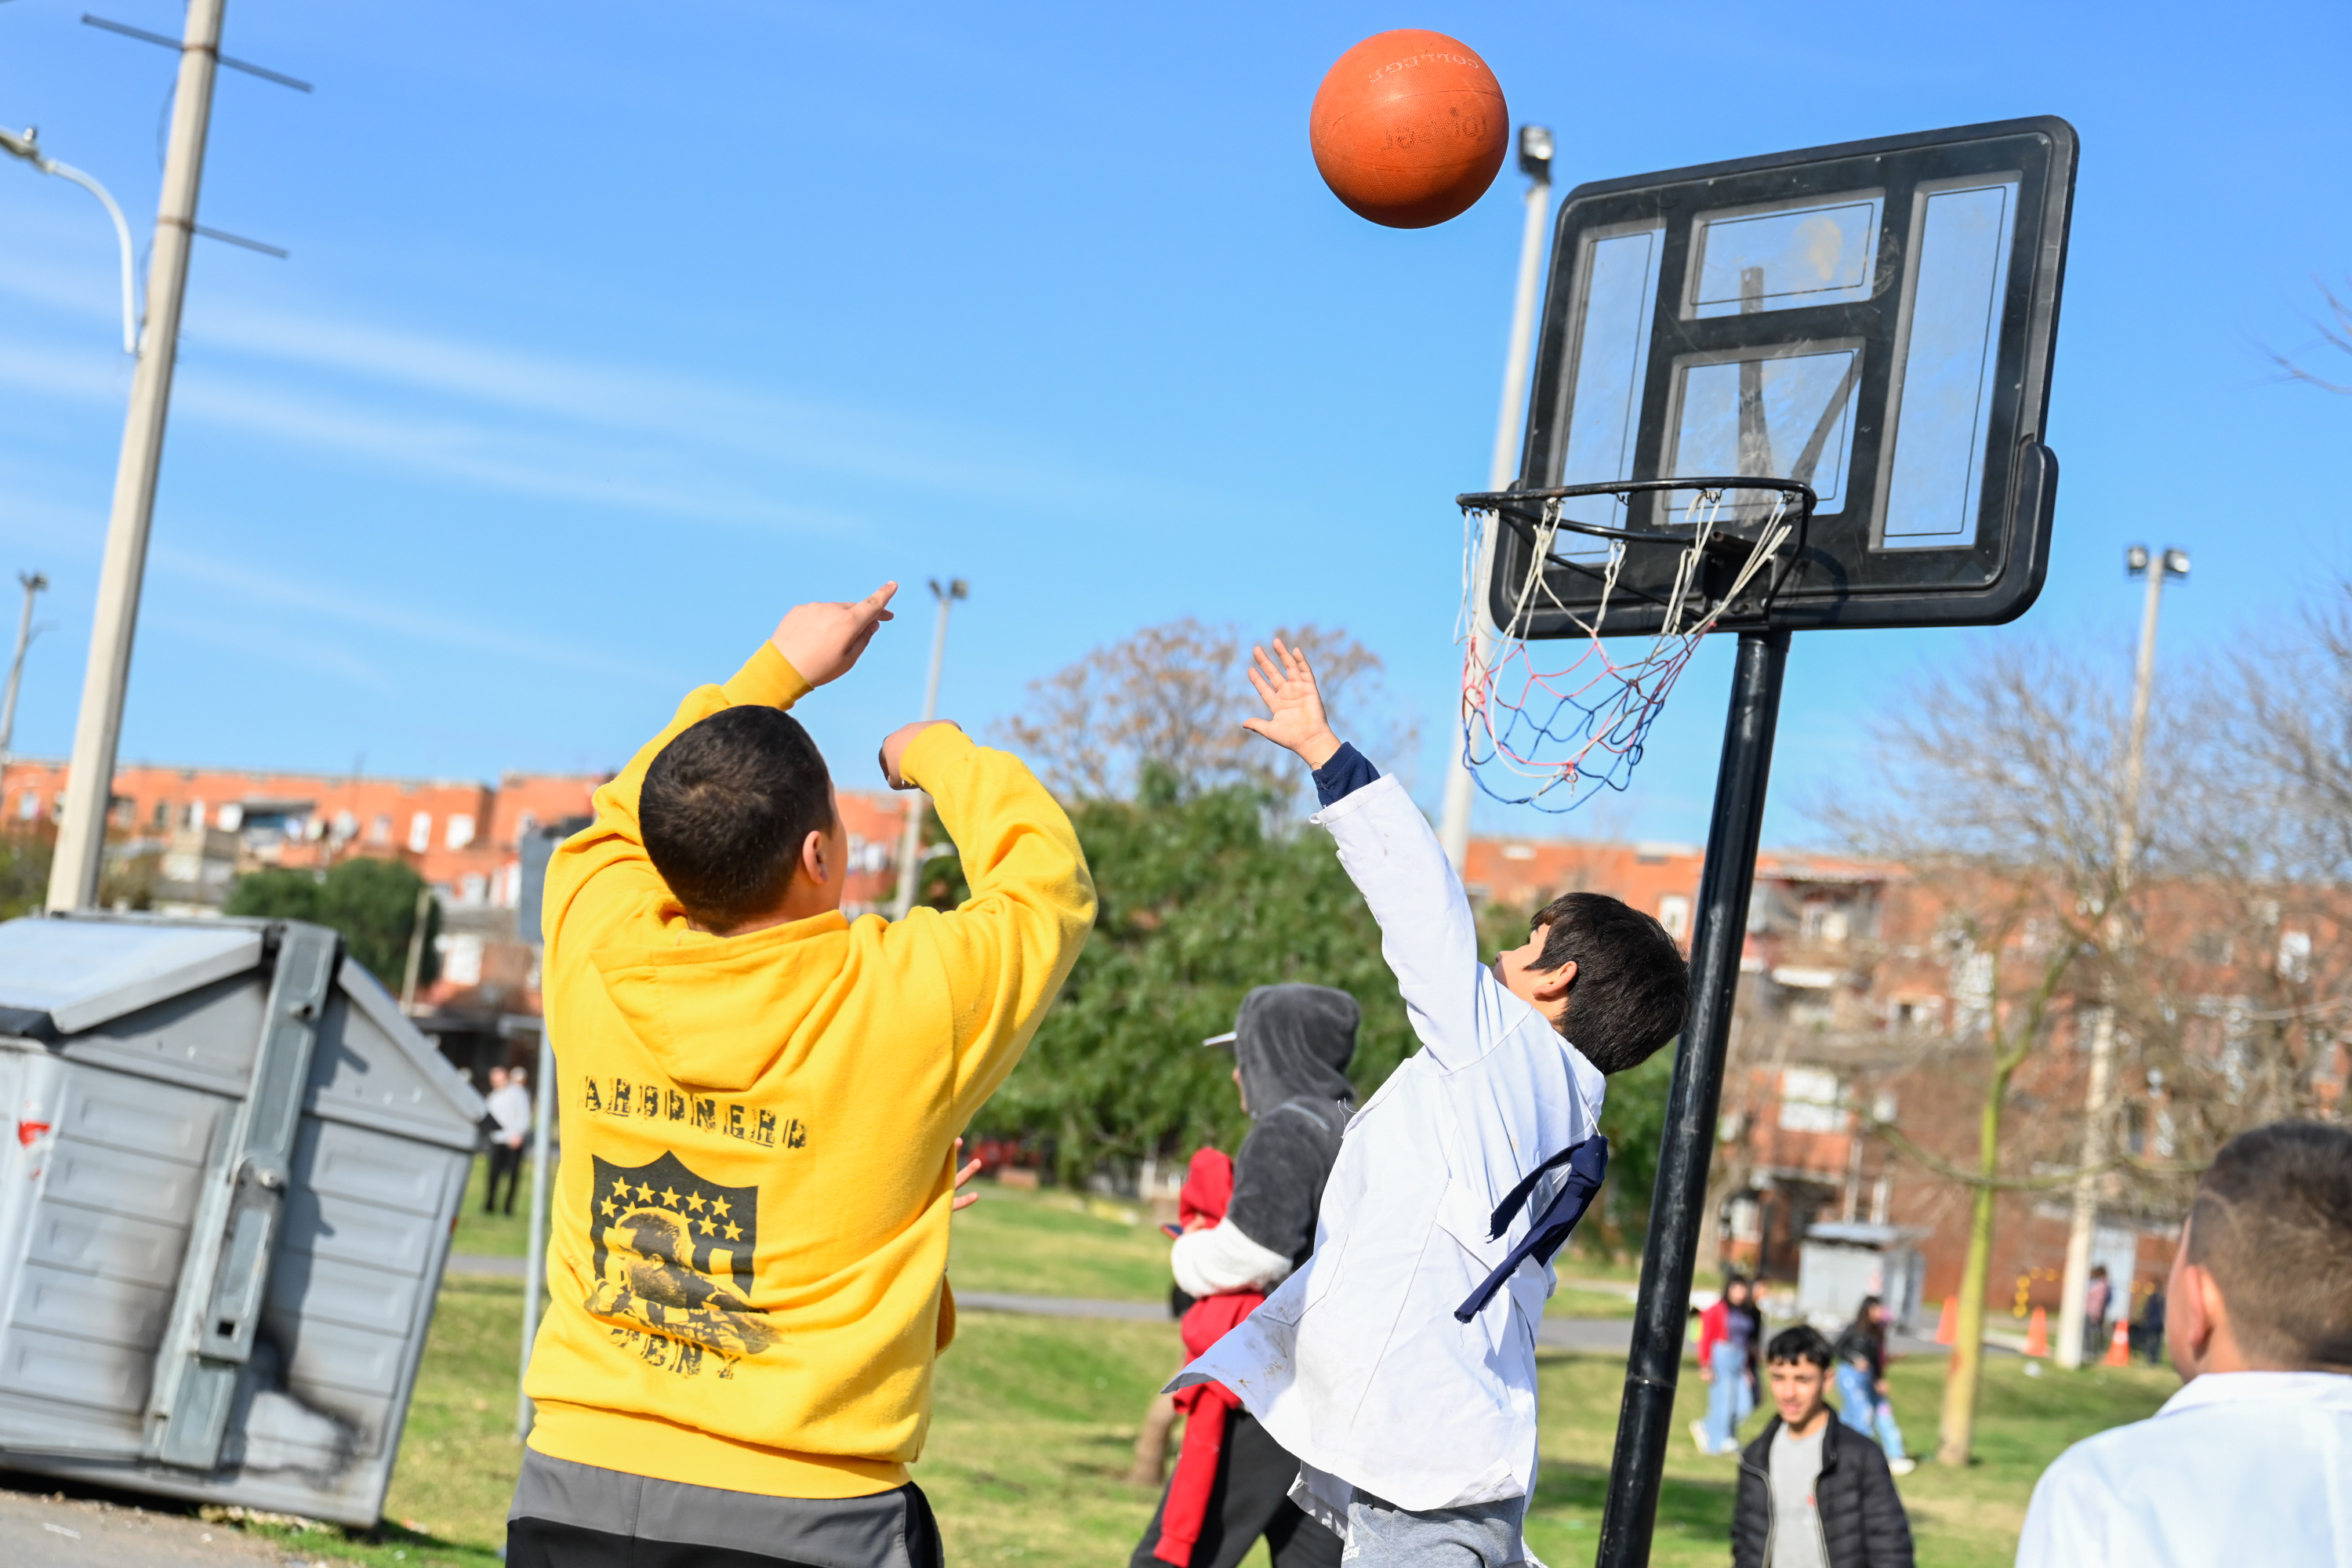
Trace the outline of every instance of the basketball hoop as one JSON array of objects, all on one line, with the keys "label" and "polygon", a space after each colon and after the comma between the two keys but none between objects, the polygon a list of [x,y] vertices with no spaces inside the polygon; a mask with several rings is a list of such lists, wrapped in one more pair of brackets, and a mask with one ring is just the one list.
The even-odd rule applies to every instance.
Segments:
[{"label": "basketball hoop", "polygon": [[[1463,591],[1456,641],[1465,648],[1461,694],[1465,760],[1484,793],[1501,802],[1564,814],[1606,788],[1626,789],[1650,726],[1704,636],[1724,624],[1759,624],[1803,550],[1817,496],[1809,483],[1761,477],[1705,477],[1613,482],[1457,495],[1465,527]],[[1490,523],[1511,529],[1526,545],[1528,563],[1491,637],[1480,627],[1480,600],[1488,589],[1480,565]],[[1691,492],[1673,531],[1609,526],[1567,515],[1566,501],[1609,495],[1625,510],[1636,494]],[[1613,658],[1602,634],[1613,599],[1646,600],[1659,629],[1631,640],[1637,656]],[[1630,552],[1672,552],[1672,569],[1659,587],[1643,588],[1624,572]],[[1542,641],[1567,642],[1575,656],[1561,662],[1539,657]],[[1769,499],[1725,504],[1726,491],[1765,491]],[[1583,592],[1564,596],[1559,587],[1570,574],[1586,580]],[[1567,629],[1547,634],[1534,630],[1538,619]],[[1657,582],[1660,573],[1635,573],[1632,578]]]}]

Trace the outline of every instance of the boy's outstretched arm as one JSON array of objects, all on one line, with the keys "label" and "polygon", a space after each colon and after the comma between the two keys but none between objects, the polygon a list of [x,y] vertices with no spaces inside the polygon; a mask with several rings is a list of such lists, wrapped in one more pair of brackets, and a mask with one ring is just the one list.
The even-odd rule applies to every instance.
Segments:
[{"label": "boy's outstretched arm", "polygon": [[598,788],[593,796],[594,822],[559,847],[548,865],[542,935],[552,943],[581,895],[593,880],[596,889],[592,926],[624,918],[645,900],[661,901],[670,896],[644,847],[638,812],[644,778],[653,760],[681,731],[727,707],[757,703],[788,710],[811,689],[837,679],[853,668],[884,621],[895,618],[887,607],[898,584],[889,582],[861,601],[805,603],[786,612],[770,638],[724,684],[701,686],[688,693],[670,722],[640,749],[620,773]]},{"label": "boy's outstretched arm", "polygon": [[1417,1033],[1436,1065],[1452,1069],[1475,1057],[1479,990],[1488,974],[1478,960],[1476,931],[1464,889],[1425,817],[1395,779],[1385,778],[1330,730],[1311,667],[1304,655],[1276,639],[1273,657],[1255,647],[1248,678],[1269,710],[1266,718],[1244,720],[1244,726],[1298,755],[1313,769],[1322,808],[1314,819],[1332,831],[1340,858],[1382,930],[1382,955],[1395,974]]}]

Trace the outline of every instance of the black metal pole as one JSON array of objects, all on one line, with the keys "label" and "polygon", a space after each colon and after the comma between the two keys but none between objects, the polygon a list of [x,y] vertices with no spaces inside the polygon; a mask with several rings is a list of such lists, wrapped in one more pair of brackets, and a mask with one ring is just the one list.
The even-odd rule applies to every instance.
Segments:
[{"label": "black metal pole", "polygon": [[1690,1005],[1674,1072],[1659,1159],[1640,1292],[1596,1568],[1643,1568],[1649,1560],[1664,1458],[1671,1434],[1688,1306],[1735,994],[1744,942],[1790,632],[1740,634],[1693,945]]}]

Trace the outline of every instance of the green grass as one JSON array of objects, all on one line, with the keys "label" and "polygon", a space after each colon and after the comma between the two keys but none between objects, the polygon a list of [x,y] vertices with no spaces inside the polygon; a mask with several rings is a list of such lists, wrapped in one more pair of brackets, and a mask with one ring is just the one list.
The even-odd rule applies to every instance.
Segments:
[{"label": "green grass", "polygon": [[[1181,1355],[1173,1323],[1041,1320],[967,1310],[938,1374],[934,1424],[916,1476],[934,1501],[951,1561],[1053,1568],[1123,1561],[1148,1520],[1157,1494],[1125,1483],[1139,1418]],[[382,1530],[370,1536],[247,1525],[311,1560],[425,1568],[492,1568],[521,1450],[512,1437],[520,1282],[454,1277],[443,1288]],[[2063,1447],[2094,1432],[2151,1414],[2177,1384],[2169,1373],[2144,1368],[2027,1377],[2021,1359],[2000,1355],[1988,1363],[1974,1464],[1961,1471],[1927,1464],[1898,1484],[1912,1515],[1921,1568],[2006,1568],[2034,1479]],[[950,1272],[963,1289],[1158,1300],[1165,1295],[1166,1240],[1149,1223],[1123,1224],[1119,1206],[1055,1194],[990,1190],[985,1202],[956,1218]],[[1528,1521],[1530,1544],[1558,1568],[1590,1560],[1597,1535],[1624,1371],[1605,1356],[1545,1353],[1538,1365],[1544,1467]],[[1653,1560],[1661,1568],[1725,1562],[1737,1461],[1696,1456],[1682,1428],[1704,1410],[1706,1386],[1687,1374],[1680,1390]],[[1922,1357],[1892,1367],[1895,1400],[1915,1449],[1933,1447],[1944,1363]],[[1622,1298],[1562,1286],[1561,1297],[1582,1306],[1631,1310]]]},{"label": "green grass", "polygon": [[527,1160],[518,1184],[517,1209],[515,1215],[485,1215],[481,1210],[488,1180],[488,1157],[484,1153],[476,1155],[467,1190],[452,1239],[452,1251],[462,1254],[504,1257],[522,1257],[527,1250],[527,1222],[524,1216],[530,1195],[530,1172]]},{"label": "green grass", "polygon": [[1117,1300],[1165,1301],[1172,1283],[1168,1262],[1170,1241],[1139,1205],[1093,1199],[1061,1191],[1024,1191],[981,1182],[982,1202],[956,1215],[951,1231],[949,1276],[957,1289]]}]

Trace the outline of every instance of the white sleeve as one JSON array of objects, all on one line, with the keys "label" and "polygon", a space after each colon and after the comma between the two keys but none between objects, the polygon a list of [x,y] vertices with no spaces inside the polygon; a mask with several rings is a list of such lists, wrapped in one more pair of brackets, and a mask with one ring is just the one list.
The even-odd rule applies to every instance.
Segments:
[{"label": "white sleeve", "polygon": [[1186,1233],[1176,1240],[1171,1250],[1171,1267],[1177,1285],[1189,1295],[1199,1298],[1246,1289],[1269,1290],[1293,1272],[1289,1258],[1260,1246],[1227,1220],[1209,1228]]},{"label": "white sleeve", "polygon": [[1464,889],[1426,818],[1395,778],[1386,775],[1318,813],[1312,819],[1332,832],[1342,865],[1359,888],[1382,932],[1382,955],[1395,975],[1415,1031],[1436,1067],[1454,1071],[1477,1055],[1482,987],[1494,987],[1493,974],[1479,961],[1475,921]]}]

